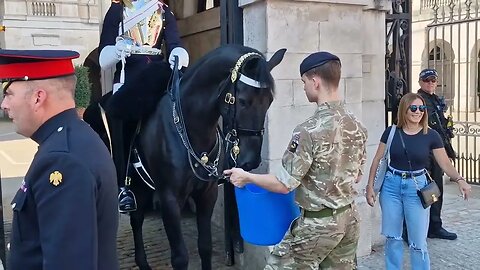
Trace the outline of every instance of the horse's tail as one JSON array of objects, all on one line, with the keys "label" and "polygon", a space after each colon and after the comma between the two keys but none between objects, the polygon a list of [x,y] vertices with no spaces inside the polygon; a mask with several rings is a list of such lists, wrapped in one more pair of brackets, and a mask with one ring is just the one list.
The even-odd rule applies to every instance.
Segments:
[{"label": "horse's tail", "polygon": [[90,125],[91,128],[97,133],[108,148],[110,149],[110,140],[104,124],[104,119],[103,121],[101,110],[99,104],[103,107],[108,99],[111,95],[111,91],[105,95],[101,97],[101,98],[98,102],[94,102],[89,105],[85,111],[83,116],[83,120]]}]

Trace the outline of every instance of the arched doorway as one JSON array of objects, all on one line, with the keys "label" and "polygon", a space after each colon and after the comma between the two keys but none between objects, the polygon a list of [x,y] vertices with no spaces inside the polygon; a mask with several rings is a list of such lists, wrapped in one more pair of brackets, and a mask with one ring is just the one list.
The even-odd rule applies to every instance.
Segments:
[{"label": "arched doorway", "polygon": [[429,50],[428,61],[428,67],[435,68],[439,75],[438,82],[438,86],[436,92],[438,96],[444,96],[448,107],[452,109],[455,104],[454,102],[455,94],[455,88],[453,84],[455,80],[454,77],[455,75],[453,63],[453,55],[448,52],[445,47],[446,43],[438,42],[442,44],[437,44]]}]

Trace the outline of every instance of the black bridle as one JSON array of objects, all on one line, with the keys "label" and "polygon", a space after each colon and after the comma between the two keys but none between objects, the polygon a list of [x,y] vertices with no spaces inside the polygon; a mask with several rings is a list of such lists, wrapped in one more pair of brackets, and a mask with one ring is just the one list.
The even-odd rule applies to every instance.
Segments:
[{"label": "black bridle", "polygon": [[248,77],[241,73],[241,69],[246,61],[253,58],[263,58],[263,56],[255,52],[251,52],[241,56],[237,61],[234,67],[231,71],[229,78],[226,79],[228,83],[224,87],[220,92],[220,96],[225,94],[224,101],[227,105],[226,108],[226,112],[223,116],[223,134],[226,142],[225,149],[226,154],[232,161],[236,168],[236,161],[240,152],[239,141],[240,143],[240,136],[263,136],[264,132],[264,128],[258,129],[249,129],[240,127],[236,120],[236,116],[237,110],[236,103],[238,87],[238,83],[240,82],[255,88],[267,88],[268,86]]},{"label": "black bridle", "polygon": [[[246,60],[254,57],[263,58],[260,54],[252,52],[241,56],[237,61],[229,76],[219,86],[220,89],[218,99],[224,94],[223,101],[227,104],[226,109],[226,114],[222,114],[224,127],[222,134],[217,127],[215,147],[208,153],[202,153],[200,157],[194,150],[189,140],[182,111],[180,99],[180,75],[178,69],[178,57],[176,56],[169,87],[169,93],[173,104],[172,111],[173,121],[184,146],[189,154],[188,156],[191,169],[197,178],[204,181],[211,181],[223,178],[222,172],[217,171],[222,150],[230,157],[236,167],[236,161],[240,152],[239,144],[240,140],[239,136],[263,136],[264,132],[264,128],[257,130],[243,128],[238,126],[236,119],[236,100],[238,87],[237,83],[241,82],[250,86],[260,88],[267,88],[267,85],[263,84],[244,75],[240,71]],[[201,177],[195,169],[201,167],[207,171],[208,178]],[[212,162],[209,159],[209,154],[214,154],[215,158]]]}]

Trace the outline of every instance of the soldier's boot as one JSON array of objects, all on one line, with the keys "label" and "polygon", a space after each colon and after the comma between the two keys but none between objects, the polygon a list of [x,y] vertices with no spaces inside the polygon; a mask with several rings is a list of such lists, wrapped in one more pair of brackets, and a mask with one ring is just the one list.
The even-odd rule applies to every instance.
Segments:
[{"label": "soldier's boot", "polygon": [[122,187],[118,196],[119,202],[119,212],[122,213],[127,213],[138,210],[137,209],[137,205],[135,196],[133,192],[127,187]]}]

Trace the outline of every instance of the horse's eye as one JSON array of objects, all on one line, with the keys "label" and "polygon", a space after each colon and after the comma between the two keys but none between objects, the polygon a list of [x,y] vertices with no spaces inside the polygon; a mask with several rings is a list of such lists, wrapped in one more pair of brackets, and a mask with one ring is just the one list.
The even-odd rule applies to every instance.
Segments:
[{"label": "horse's eye", "polygon": [[238,101],[240,105],[240,106],[245,107],[246,107],[248,103],[247,100],[243,99],[239,98],[241,99],[238,99]]}]

